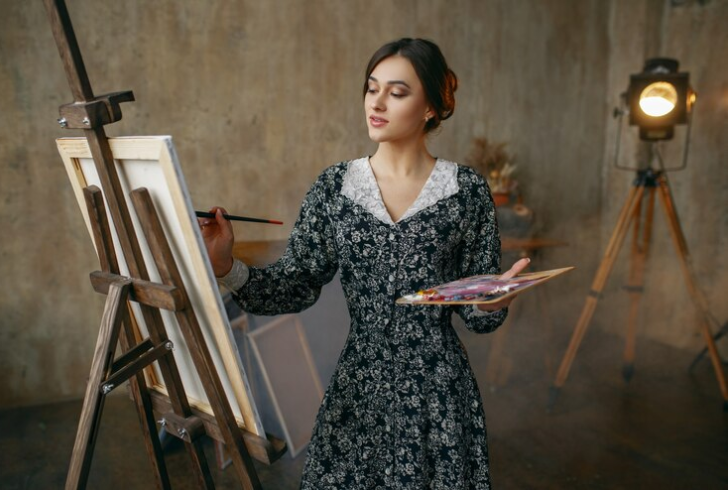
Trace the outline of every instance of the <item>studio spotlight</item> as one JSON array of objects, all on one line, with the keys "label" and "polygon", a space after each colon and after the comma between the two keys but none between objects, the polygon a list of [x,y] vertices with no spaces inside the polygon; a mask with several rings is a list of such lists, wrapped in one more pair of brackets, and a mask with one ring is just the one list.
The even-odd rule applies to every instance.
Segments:
[{"label": "studio spotlight", "polygon": [[[715,317],[708,309],[707,299],[697,285],[696,274],[692,267],[685,236],[679,219],[667,176],[668,171],[683,170],[686,166],[690,138],[691,112],[697,95],[689,87],[689,73],[678,73],[678,60],[663,58],[646,60],[642,74],[631,75],[628,89],[621,97],[622,106],[613,110],[619,126],[615,141],[615,166],[620,169],[637,171],[631,190],[607,246],[566,352],[562,360],[550,392],[548,407],[552,408],[567,377],[576,354],[628,232],[632,230],[631,263],[627,289],[630,293],[630,301],[623,369],[623,377],[628,382],[634,374],[634,367],[638,309],[644,287],[644,273],[650,246],[656,197],[659,196],[680,263],[688,293],[701,314],[700,328],[706,343],[706,351],[710,356],[724,402],[723,409],[728,413],[728,379],[723,370],[723,364],[715,344],[716,339],[728,332],[725,327],[714,337],[710,326],[720,327]],[[617,165],[624,116],[629,111],[629,125],[639,127],[640,137],[649,149],[650,161],[634,167]],[[665,168],[659,149],[660,141],[672,139],[676,124],[686,124],[682,167]],[[660,165],[653,169],[654,161]]]},{"label": "studio spotlight", "polygon": [[675,124],[686,124],[696,97],[689,84],[689,73],[678,73],[678,60],[667,58],[654,58],[646,61],[642,73],[631,75],[626,97],[629,110],[629,124],[638,126],[641,139],[649,141],[667,140],[673,137]]}]

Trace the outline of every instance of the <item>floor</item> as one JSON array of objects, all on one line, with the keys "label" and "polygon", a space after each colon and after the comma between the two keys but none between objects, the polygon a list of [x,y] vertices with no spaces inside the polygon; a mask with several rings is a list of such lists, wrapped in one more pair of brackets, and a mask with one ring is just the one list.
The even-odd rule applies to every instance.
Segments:
[{"label": "floor", "polygon": [[[493,483],[496,489],[728,489],[728,420],[709,360],[703,359],[690,374],[687,370],[695,354],[639,340],[635,377],[627,384],[621,377],[621,339],[590,330],[552,412],[546,410],[554,366],[559,362],[568,337],[552,339],[527,334],[534,326],[522,323],[504,326],[499,366],[487,366],[494,337],[461,332],[482,390],[488,423]],[[0,489],[9,490],[63,488],[80,408],[80,401],[0,411]],[[89,480],[89,489],[141,489],[154,488],[132,401],[124,396],[110,396],[107,402]],[[264,488],[278,490],[297,489],[306,451],[294,460],[287,455],[271,466],[257,466]],[[174,489],[193,488],[186,453],[179,444],[168,448],[167,462]],[[232,467],[222,471],[216,468],[212,443],[206,445],[217,488],[241,488]]]}]

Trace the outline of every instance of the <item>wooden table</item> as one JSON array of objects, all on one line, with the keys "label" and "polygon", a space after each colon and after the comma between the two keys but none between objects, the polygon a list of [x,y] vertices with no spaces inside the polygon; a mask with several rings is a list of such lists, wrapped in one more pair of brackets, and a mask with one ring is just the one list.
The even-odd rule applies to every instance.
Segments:
[{"label": "wooden table", "polygon": [[272,263],[282,256],[285,250],[287,244],[287,240],[270,240],[268,241],[243,241],[235,242],[233,246],[233,256],[248,265],[257,267],[261,267]]},{"label": "wooden table", "polygon": [[518,251],[528,257],[535,252],[542,249],[552,247],[565,246],[569,244],[563,241],[550,239],[538,238],[517,238],[505,236],[501,236],[501,248],[502,252],[514,251]]}]

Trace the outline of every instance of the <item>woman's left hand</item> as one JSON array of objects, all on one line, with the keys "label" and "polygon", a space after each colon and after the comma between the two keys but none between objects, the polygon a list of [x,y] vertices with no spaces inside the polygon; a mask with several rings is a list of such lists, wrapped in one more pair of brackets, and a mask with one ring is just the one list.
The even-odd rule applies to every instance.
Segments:
[{"label": "woman's left hand", "polygon": [[[530,258],[524,258],[519,260],[506,272],[499,277],[499,279],[509,279],[521,273],[530,263]],[[495,311],[507,307],[515,297],[515,295],[495,303],[487,304],[479,304],[478,308],[483,311]]]}]

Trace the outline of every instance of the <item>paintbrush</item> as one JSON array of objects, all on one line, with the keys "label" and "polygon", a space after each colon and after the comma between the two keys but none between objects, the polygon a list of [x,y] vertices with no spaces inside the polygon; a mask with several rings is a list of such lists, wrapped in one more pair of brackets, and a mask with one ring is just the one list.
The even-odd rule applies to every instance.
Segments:
[{"label": "paintbrush", "polygon": [[[231,221],[239,221],[261,223],[274,224],[281,225],[284,223],[280,221],[239,216],[224,214],[223,215],[224,218]],[[200,218],[215,218],[215,213],[199,211],[195,211],[196,216]]]}]

